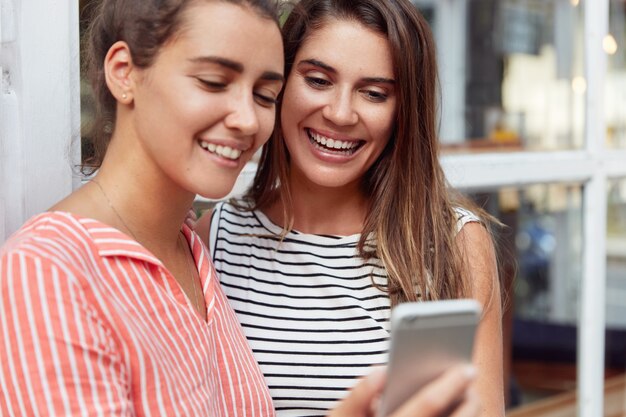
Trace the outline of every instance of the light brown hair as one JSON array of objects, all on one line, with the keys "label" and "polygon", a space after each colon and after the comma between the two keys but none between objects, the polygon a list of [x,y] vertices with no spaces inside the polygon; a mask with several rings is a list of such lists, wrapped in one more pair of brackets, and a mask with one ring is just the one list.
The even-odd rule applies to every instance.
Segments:
[{"label": "light brown hair", "polygon": [[[362,179],[362,188],[370,203],[358,246],[359,255],[364,259],[379,258],[388,272],[388,290],[392,305],[405,301],[457,298],[471,295],[471,288],[464,264],[464,257],[455,241],[457,235],[455,206],[466,207],[478,214],[486,214],[449,188],[438,158],[437,117],[438,75],[435,46],[431,31],[425,19],[409,0],[302,0],[294,6],[282,29],[285,52],[285,74],[289,74],[300,46],[314,32],[331,20],[354,21],[388,38],[395,70],[397,109],[392,136],[382,154]],[[280,130],[276,130],[263,150],[257,174],[246,196],[248,207],[263,209],[278,201],[282,204],[285,233],[293,226],[292,197],[288,185],[290,158]]]}]

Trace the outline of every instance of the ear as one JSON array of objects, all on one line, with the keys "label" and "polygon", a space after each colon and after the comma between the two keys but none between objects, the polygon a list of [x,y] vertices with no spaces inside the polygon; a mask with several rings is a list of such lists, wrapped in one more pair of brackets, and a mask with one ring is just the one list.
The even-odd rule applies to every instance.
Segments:
[{"label": "ear", "polygon": [[125,104],[129,104],[133,100],[132,95],[132,83],[131,74],[134,68],[130,49],[126,42],[118,41],[111,46],[105,58],[104,67],[106,82],[109,89],[118,102]]}]

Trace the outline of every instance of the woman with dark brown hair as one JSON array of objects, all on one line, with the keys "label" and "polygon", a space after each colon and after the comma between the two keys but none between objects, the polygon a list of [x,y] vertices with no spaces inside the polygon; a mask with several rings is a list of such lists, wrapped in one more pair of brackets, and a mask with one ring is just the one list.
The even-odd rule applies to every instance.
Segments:
[{"label": "woman with dark brown hair", "polygon": [[[218,284],[204,245],[183,222],[196,193],[216,199],[229,193],[242,167],[271,134],[275,119],[275,103],[283,83],[282,43],[272,0],[234,0],[212,1],[186,0],[103,0],[96,8],[87,39],[91,79],[98,105],[95,138],[97,153],[88,165],[99,170],[93,179],[45,212],[31,219],[1,247],[0,261],[0,414],[10,416],[53,415],[221,416],[274,414],[270,396],[235,316]],[[243,27],[232,27],[235,20]]]},{"label": "woman with dark brown hair", "polygon": [[488,216],[453,192],[447,185],[438,157],[437,118],[437,71],[434,42],[428,24],[409,0],[302,0],[294,7],[283,28],[287,81],[280,103],[280,126],[264,148],[253,185],[243,199],[217,205],[212,216],[200,220],[199,229],[208,240],[221,283],[240,320],[272,393],[279,415],[322,415],[374,364],[386,363],[390,310],[400,302],[471,297],[482,302],[484,313],[477,334],[473,361],[478,370],[477,388],[485,416],[500,416],[504,414],[502,362],[501,310],[498,276]]}]

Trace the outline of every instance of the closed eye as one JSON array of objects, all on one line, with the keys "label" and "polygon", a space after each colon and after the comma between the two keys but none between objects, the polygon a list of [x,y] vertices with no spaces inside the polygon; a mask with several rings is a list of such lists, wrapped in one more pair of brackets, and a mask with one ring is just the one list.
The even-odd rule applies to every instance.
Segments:
[{"label": "closed eye", "polygon": [[362,90],[363,94],[367,97],[366,98],[374,102],[383,102],[387,100],[388,96],[388,94],[379,91],[371,90]]},{"label": "closed eye", "polygon": [[323,88],[327,87],[331,85],[331,82],[323,78],[309,76],[305,76],[307,77],[304,77],[306,83],[314,88]]},{"label": "closed eye", "polygon": [[209,80],[201,78],[197,77],[199,78],[195,78],[202,84],[202,86],[212,91],[220,91],[224,90],[227,86],[227,84],[223,82]]},{"label": "closed eye", "polygon": [[266,107],[270,107],[274,106],[278,103],[278,99],[262,94],[258,93],[254,93],[255,100],[260,104]]}]

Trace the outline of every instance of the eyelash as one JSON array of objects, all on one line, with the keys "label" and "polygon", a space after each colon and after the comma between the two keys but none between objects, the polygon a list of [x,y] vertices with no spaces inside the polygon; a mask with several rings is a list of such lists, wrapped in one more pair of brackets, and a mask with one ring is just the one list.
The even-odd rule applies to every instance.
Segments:
[{"label": "eyelash", "polygon": [[[199,78],[197,78],[200,83],[209,89],[213,91],[223,91],[227,87],[226,83],[215,82]],[[266,107],[271,107],[276,105],[279,100],[262,94],[257,93],[253,93],[254,96],[260,104]]]},{"label": "eyelash", "polygon": [[267,107],[271,107],[275,106],[278,102],[278,99],[277,99],[257,93],[254,93],[255,98],[256,98],[261,102],[260,104]]},{"label": "eyelash", "polygon": [[369,90],[365,90],[364,92],[370,100],[374,101],[375,102],[383,102],[387,100],[388,96],[387,94],[375,91]]},{"label": "eyelash", "polygon": [[[331,82],[323,78],[317,77],[307,76],[303,78],[305,78],[305,82],[312,87],[318,89],[322,89],[327,87],[331,85]],[[378,103],[384,102],[388,99],[388,95],[384,93],[371,90],[362,90],[363,93],[365,93],[366,97],[373,102]]]},{"label": "eyelash", "polygon": [[306,83],[311,86],[315,88],[324,88],[330,85],[331,84],[328,80],[321,78],[317,77],[313,77],[307,76],[305,79]]},{"label": "eyelash", "polygon": [[205,86],[206,87],[212,90],[222,90],[226,88],[226,84],[225,83],[215,82],[207,80],[201,78],[197,78],[199,82]]}]

